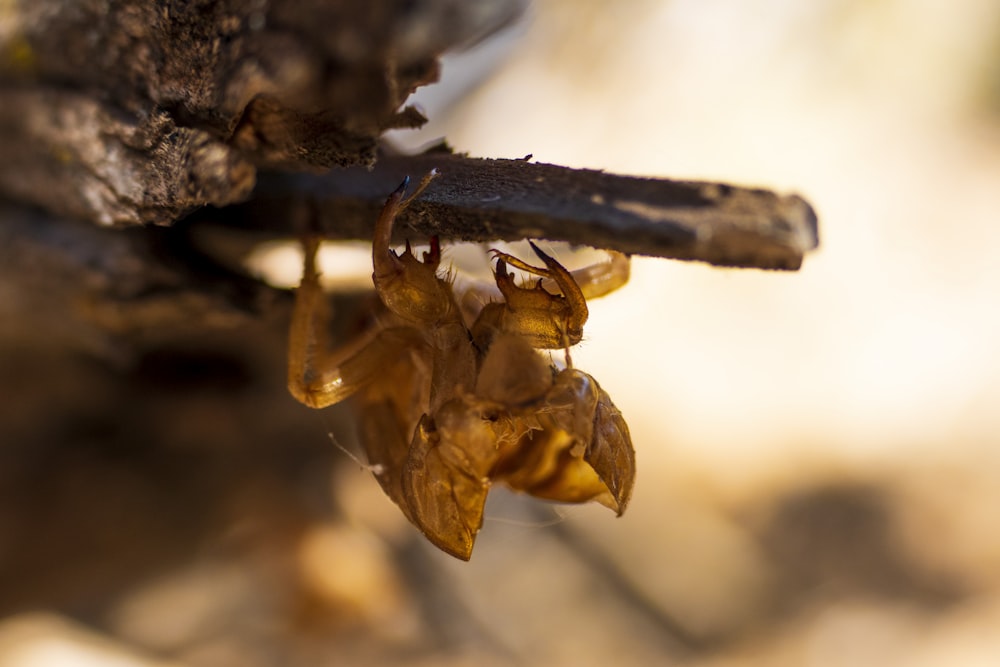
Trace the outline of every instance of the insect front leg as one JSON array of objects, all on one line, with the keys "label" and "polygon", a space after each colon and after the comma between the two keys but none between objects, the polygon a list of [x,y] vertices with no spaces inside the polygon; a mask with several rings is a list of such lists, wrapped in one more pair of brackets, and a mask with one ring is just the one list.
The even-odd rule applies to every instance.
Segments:
[{"label": "insect front leg", "polygon": [[381,300],[390,311],[408,324],[421,331],[424,339],[433,351],[430,408],[432,412],[463,389],[471,390],[475,379],[475,351],[452,290],[450,281],[437,275],[441,257],[440,247],[437,238],[432,238],[429,251],[423,254],[422,260],[415,256],[408,244],[403,254],[398,254],[389,247],[397,215],[411,203],[437,174],[432,170],[422,180],[415,193],[404,199],[408,179],[388,198],[377,221],[372,248],[374,284]]},{"label": "insect front leg", "polygon": [[419,332],[409,327],[396,327],[368,332],[344,347],[333,350],[329,340],[330,311],[327,299],[319,283],[319,275],[316,268],[316,255],[320,242],[318,237],[310,237],[303,240],[304,260],[303,278],[296,294],[289,336],[288,359],[288,385],[290,393],[298,400],[309,407],[321,408],[341,401],[375,378],[384,366],[385,360],[397,358],[400,350],[422,344]]},{"label": "insect front leg", "polygon": [[[536,267],[506,253],[494,251],[497,261],[494,273],[497,286],[504,298],[504,302],[491,303],[484,307],[472,328],[473,337],[481,349],[487,349],[492,339],[500,332],[522,336],[536,349],[567,349],[581,340],[584,326],[589,314],[584,294],[568,270],[532,243],[532,250],[545,262],[545,267]],[[513,275],[507,272],[507,264],[543,278],[531,287],[520,287],[515,284]],[[550,279],[558,288],[561,293],[551,293],[542,287],[543,279]]]},{"label": "insect front leg", "polygon": [[389,310],[410,324],[420,327],[432,327],[444,321],[458,319],[458,310],[449,283],[436,276],[441,257],[439,242],[436,237],[431,239],[430,250],[423,254],[422,261],[413,254],[408,243],[405,251],[400,255],[391,249],[392,234],[396,218],[422,191],[435,176],[437,171],[432,171],[424,178],[414,194],[405,199],[405,193],[409,180],[405,180],[388,198],[376,222],[372,248],[373,270],[373,282],[380,299]]}]

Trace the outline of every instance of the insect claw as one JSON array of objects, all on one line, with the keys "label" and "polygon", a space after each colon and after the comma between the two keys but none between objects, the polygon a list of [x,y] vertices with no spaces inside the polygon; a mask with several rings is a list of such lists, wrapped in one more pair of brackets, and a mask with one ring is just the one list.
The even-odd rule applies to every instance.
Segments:
[{"label": "insect claw", "polygon": [[534,242],[529,240],[528,242],[530,246],[537,256],[548,266],[550,261],[552,261],[553,258],[541,250]]},{"label": "insect claw", "polygon": [[410,181],[410,176],[406,174],[401,184],[397,188],[390,196],[397,195],[401,198],[405,193]]},{"label": "insect claw", "polygon": [[440,263],[441,255],[439,237],[437,235],[430,237],[430,246],[429,251],[423,253],[423,260],[424,264],[436,267]]},{"label": "insect claw", "polygon": [[538,257],[542,260],[545,265],[546,269],[537,269],[537,274],[543,276],[559,281],[554,277],[561,271],[568,274],[568,271],[564,268],[552,257],[543,251],[533,242],[529,240],[529,245]]},{"label": "insect claw", "polygon": [[[502,259],[512,266],[527,273],[547,278],[552,277],[551,266],[547,265],[549,268],[533,266],[514,256],[498,250],[491,250],[494,254],[494,258]],[[541,257],[555,263],[554,261],[543,253]],[[539,252],[537,248],[534,249]]]},{"label": "insect claw", "polygon": [[[434,168],[424,175],[417,187],[410,196],[400,201],[397,213],[408,207],[414,200],[420,196],[427,187],[439,174],[438,170]],[[409,182],[409,176],[407,176],[397,192],[404,192]]]}]

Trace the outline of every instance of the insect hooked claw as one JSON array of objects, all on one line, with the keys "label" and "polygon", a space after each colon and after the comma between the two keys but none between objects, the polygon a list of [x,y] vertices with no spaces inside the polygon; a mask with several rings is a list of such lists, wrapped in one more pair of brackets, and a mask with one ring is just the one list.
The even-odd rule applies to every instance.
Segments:
[{"label": "insect hooked claw", "polygon": [[440,173],[435,167],[424,175],[417,187],[412,194],[404,199],[402,198],[410,181],[409,175],[405,176],[403,181],[399,187],[393,194],[399,193],[401,199],[396,210],[396,215],[406,209],[417,197],[419,197],[428,186]]},{"label": "insect hooked claw", "polygon": [[538,257],[547,265],[553,260],[553,258],[541,250],[534,242],[529,240],[529,245]]},{"label": "insect hooked claw", "polygon": [[391,264],[391,260],[386,260],[384,256],[392,254],[389,251],[394,224],[397,216],[405,210],[427,187],[440,173],[437,169],[432,169],[423,177],[415,190],[407,198],[406,191],[410,182],[410,177],[406,175],[401,183],[388,198],[376,222],[373,243],[373,259],[376,264],[376,271],[380,270],[377,263],[387,261]]},{"label": "insect hooked claw", "polygon": [[[502,263],[504,266],[509,265],[526,272],[544,278],[553,278],[552,274],[547,268],[537,267],[533,266],[514,256],[495,248],[489,251],[498,262],[497,267],[498,273]],[[537,248],[534,243],[529,242],[534,251],[545,261],[546,257],[549,261],[554,261]]]},{"label": "insect hooked claw", "polygon": [[429,250],[424,252],[422,256],[423,263],[436,268],[440,263],[441,257],[441,253],[439,237],[435,235],[430,238],[429,246]]},{"label": "insect hooked claw", "polygon": [[398,195],[401,199],[405,194],[405,193],[410,181],[410,176],[406,175],[401,183],[396,190],[391,193],[390,197]]}]

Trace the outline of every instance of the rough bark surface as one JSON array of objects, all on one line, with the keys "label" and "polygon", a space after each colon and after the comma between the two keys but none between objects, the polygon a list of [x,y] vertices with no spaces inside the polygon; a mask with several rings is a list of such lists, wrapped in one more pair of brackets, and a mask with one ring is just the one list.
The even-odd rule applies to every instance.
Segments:
[{"label": "rough bark surface", "polygon": [[11,157],[0,163],[0,192],[63,214],[105,224],[168,223],[203,204],[224,205],[249,196],[257,165],[303,170],[374,163],[378,136],[386,129],[419,125],[424,119],[414,108],[399,108],[415,87],[436,80],[440,52],[480,38],[518,15],[521,3],[515,0],[491,0],[469,4],[455,0],[332,2],[322,0],[120,1],[27,0],[0,4],[0,144]]}]

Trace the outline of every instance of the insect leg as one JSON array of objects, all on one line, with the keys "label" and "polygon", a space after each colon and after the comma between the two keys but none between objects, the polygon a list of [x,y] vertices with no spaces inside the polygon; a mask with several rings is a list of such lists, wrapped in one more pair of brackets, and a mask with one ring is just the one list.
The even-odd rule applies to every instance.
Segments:
[{"label": "insect leg", "polygon": [[343,400],[378,374],[385,359],[396,358],[403,346],[421,345],[420,333],[409,327],[396,327],[368,332],[342,348],[332,350],[328,336],[330,313],[327,299],[319,283],[315,259],[319,244],[318,237],[308,237],[303,243],[305,255],[303,277],[296,295],[289,335],[288,360],[288,385],[291,395],[309,407],[321,408]]}]

